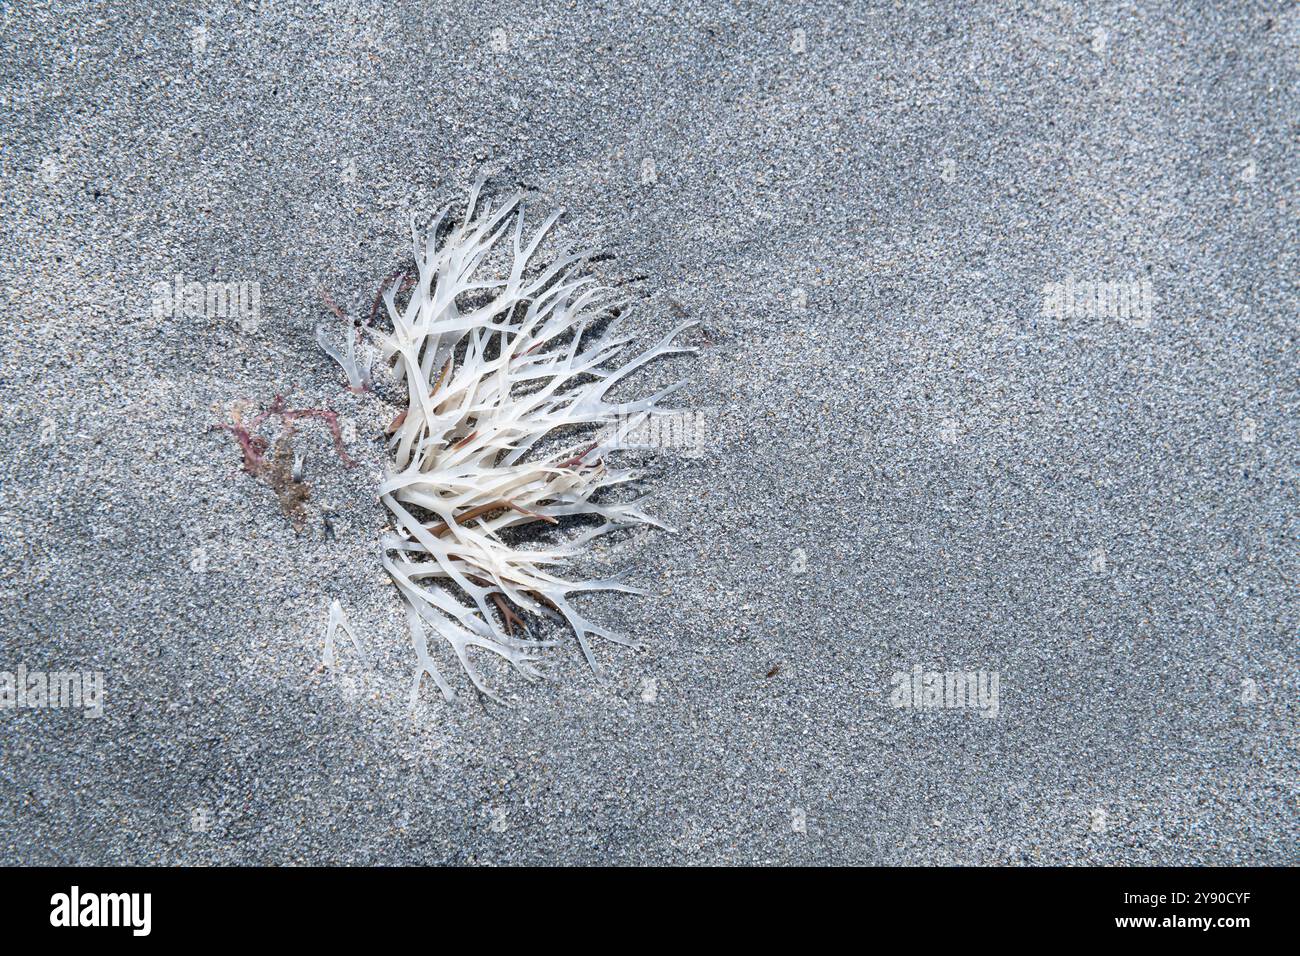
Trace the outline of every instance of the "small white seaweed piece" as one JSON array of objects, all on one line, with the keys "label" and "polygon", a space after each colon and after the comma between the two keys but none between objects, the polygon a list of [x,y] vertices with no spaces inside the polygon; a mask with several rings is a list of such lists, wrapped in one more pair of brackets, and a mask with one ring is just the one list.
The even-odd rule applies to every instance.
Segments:
[{"label": "small white seaweed piece", "polygon": [[335,637],[337,630],[341,627],[350,639],[354,648],[368,667],[370,663],[369,655],[354,633],[346,616],[338,600],[334,599],[330,608],[325,645],[322,664],[327,667],[332,668],[336,664]]},{"label": "small white seaweed piece", "polygon": [[[511,608],[561,621],[572,629],[591,669],[600,674],[590,637],[631,645],[632,641],[581,616],[570,601],[573,594],[601,590],[638,591],[616,579],[573,581],[554,572],[599,535],[641,523],[664,527],[632,501],[592,501],[596,492],[638,477],[609,465],[609,455],[636,446],[630,437],[649,416],[675,411],[662,405],[685,381],[633,402],[612,402],[608,392],[657,356],[696,351],[673,344],[677,335],[694,322],[681,324],[649,350],[617,367],[610,365],[632,337],[619,334],[617,316],[627,304],[576,267],[588,254],[562,249],[542,265],[537,252],[561,213],[552,213],[526,241],[521,194],[479,207],[482,178],[470,193],[464,217],[439,240],[446,213],[439,215],[422,238],[413,222],[417,276],[382,290],[391,330],[368,328],[397,383],[406,387],[408,406],[388,428],[393,462],[378,492],[396,527],[382,538],[383,563],[401,595],[418,663],[411,698],[414,706],[423,676],[429,675],[449,702],[455,695],[428,652],[429,631],[445,639],[475,688],[496,701],[470,660],[470,648],[495,654],[529,677],[539,676],[537,651],[550,643],[516,637],[515,626],[525,620]],[[537,522],[555,523],[568,516],[596,517],[598,524],[567,546],[526,551],[503,540],[502,532]],[[587,435],[588,440],[542,453],[557,429]],[[410,286],[410,297],[400,308],[396,296]]]},{"label": "small white seaweed piece", "polygon": [[326,293],[322,291],[322,297],[327,307],[345,322],[347,330],[345,337],[345,349],[342,353],[331,344],[328,332],[323,324],[316,325],[315,336],[318,344],[343,370],[347,378],[350,391],[357,393],[369,390],[372,384],[371,373],[371,365],[373,357],[369,349],[363,349],[362,356],[358,356],[357,342],[359,334],[353,321],[347,317]]}]

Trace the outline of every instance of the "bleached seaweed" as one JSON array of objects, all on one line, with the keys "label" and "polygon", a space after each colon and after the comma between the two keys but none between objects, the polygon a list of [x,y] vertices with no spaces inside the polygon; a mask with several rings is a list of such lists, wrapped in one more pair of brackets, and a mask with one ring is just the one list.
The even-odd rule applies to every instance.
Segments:
[{"label": "bleached seaweed", "polygon": [[[638,591],[618,580],[566,580],[556,571],[600,535],[643,522],[662,527],[634,501],[596,500],[598,491],[635,480],[635,473],[610,465],[609,455],[635,446],[629,436],[650,416],[671,411],[661,403],[686,383],[682,381],[636,401],[616,402],[607,397],[613,388],[658,356],[695,351],[673,343],[690,322],[678,326],[650,349],[618,367],[610,365],[632,339],[618,328],[625,302],[581,269],[586,253],[563,249],[538,266],[539,249],[561,213],[549,215],[527,240],[521,194],[480,208],[481,179],[472,189],[463,218],[440,239],[447,213],[440,214],[422,237],[413,224],[417,277],[381,290],[392,330],[368,329],[399,386],[406,386],[407,409],[389,427],[393,463],[378,492],[396,527],[382,538],[383,564],[400,592],[417,661],[412,706],[427,674],[450,701],[455,695],[429,653],[429,632],[445,640],[476,688],[496,700],[469,658],[471,648],[497,655],[529,677],[539,676],[539,651],[550,644],[515,634],[531,614],[549,616],[571,627],[590,667],[599,673],[590,638],[597,636],[625,645],[633,641],[581,616],[570,600],[577,593],[602,590]],[[574,516],[593,516],[599,523],[568,544],[528,551],[503,539],[503,532],[539,522],[553,524]],[[552,447],[573,432],[586,440]],[[401,307],[397,295],[410,290]]]}]

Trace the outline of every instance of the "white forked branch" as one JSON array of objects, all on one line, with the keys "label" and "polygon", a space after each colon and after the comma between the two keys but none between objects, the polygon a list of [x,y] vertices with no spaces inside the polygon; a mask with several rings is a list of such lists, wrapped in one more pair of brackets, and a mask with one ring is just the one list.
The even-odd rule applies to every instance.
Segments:
[{"label": "white forked branch", "polygon": [[[389,441],[395,464],[379,489],[396,529],[382,538],[383,564],[401,593],[418,663],[412,695],[414,705],[423,675],[429,675],[449,701],[455,695],[429,654],[429,631],[446,639],[475,687],[495,700],[469,659],[471,647],[495,653],[528,676],[539,676],[536,652],[549,643],[515,637],[516,609],[562,620],[572,628],[591,668],[598,671],[589,638],[598,635],[625,645],[633,642],[582,617],[568,600],[574,593],[595,590],[636,590],[614,579],[570,582],[551,572],[598,535],[642,522],[662,526],[633,502],[592,501],[596,491],[636,479],[637,474],[608,465],[609,453],[634,447],[629,435],[649,416],[669,411],[661,403],[686,383],[680,382],[637,402],[615,403],[606,398],[613,388],[646,363],[662,355],[695,351],[674,345],[674,338],[692,323],[680,325],[648,351],[616,368],[609,364],[631,339],[619,333],[619,311],[627,305],[574,266],[588,254],[562,250],[546,265],[534,265],[540,245],[561,214],[554,212],[526,242],[521,194],[479,210],[482,179],[471,192],[463,220],[438,241],[445,214],[439,215],[423,240],[413,228],[418,276],[403,307],[398,305],[398,282],[383,291],[392,331],[370,331],[409,399]],[[565,547],[524,551],[503,541],[502,530],[576,515],[597,517],[601,523]],[[558,429],[599,432],[598,437],[542,455],[537,445]]]}]

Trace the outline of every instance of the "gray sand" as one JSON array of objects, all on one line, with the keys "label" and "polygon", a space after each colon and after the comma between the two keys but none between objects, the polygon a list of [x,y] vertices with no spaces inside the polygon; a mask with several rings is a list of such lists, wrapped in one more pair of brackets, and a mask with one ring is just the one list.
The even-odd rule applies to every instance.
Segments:
[{"label": "gray sand", "polygon": [[[160,12],[155,4],[16,4],[0,15],[4,344],[0,359],[0,669],[102,671],[104,717],[57,709],[0,710],[0,863],[1298,863],[1295,542],[1298,9],[1292,4],[801,4],[570,5],[274,2]],[[652,594],[587,598],[590,615],[646,642],[641,653],[602,643],[603,682],[566,643],[544,684],[489,670],[511,707],[481,703],[451,668],[462,697],[449,706],[427,685],[413,714],[406,705],[412,663],[398,598],[379,566],[381,429],[396,410],[373,396],[354,397],[312,339],[321,285],[355,311],[406,255],[410,219],[458,199],[480,169],[494,191],[533,187],[535,208],[567,207],[560,237],[606,248],[599,275],[636,291],[631,323],[647,346],[687,313],[700,354],[657,362],[638,387],[691,377],[680,403],[705,415],[701,454],[668,449],[647,457],[654,511],[678,531],[628,533],[591,556],[588,571],[627,567]],[[357,468],[342,468],[321,426],[300,428],[313,496],[307,526],[296,534],[266,487],[241,472],[234,439],[207,427],[291,387],[295,404],[329,406],[351,421]],[[997,672],[998,713],[892,707],[891,675],[913,669]],[[259,319],[153,315],[154,285],[184,280],[258,283]],[[1044,315],[1044,285],[1065,280],[1150,282],[1150,315]],[[337,597],[376,660],[368,668],[344,641],[334,670],[320,668],[328,606]]]}]

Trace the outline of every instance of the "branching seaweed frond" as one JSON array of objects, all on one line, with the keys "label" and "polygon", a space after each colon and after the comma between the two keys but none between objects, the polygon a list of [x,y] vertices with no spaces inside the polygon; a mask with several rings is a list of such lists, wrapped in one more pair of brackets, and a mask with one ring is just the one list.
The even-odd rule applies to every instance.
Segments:
[{"label": "branching seaweed frond", "polygon": [[[352,467],[358,463],[347,454],[336,412],[323,408],[290,408],[284,394],[278,394],[265,409],[246,422],[237,411],[234,423],[218,423],[210,427],[231,433],[239,444],[243,457],[243,470],[267,484],[275,493],[283,511],[297,530],[301,530],[307,518],[305,504],[311,493],[310,486],[304,481],[305,453],[294,449],[295,423],[302,420],[322,420],[329,428],[336,452],[345,465]],[[274,439],[265,438],[259,431],[269,420],[278,418],[281,423],[280,431]]]},{"label": "branching seaweed frond", "polygon": [[359,354],[358,348],[361,329],[352,321],[323,289],[321,295],[324,304],[337,316],[345,322],[347,328],[342,353],[331,342],[329,332],[323,324],[316,327],[315,334],[317,343],[343,370],[348,381],[349,392],[360,393],[370,390],[372,382],[371,371],[372,356],[364,350]]},{"label": "branching seaweed frond", "polygon": [[[674,344],[689,322],[675,328],[652,348],[616,367],[612,363],[632,338],[619,330],[620,316],[627,304],[581,269],[587,254],[564,249],[546,258],[538,252],[561,212],[548,216],[531,236],[526,236],[522,193],[494,206],[479,199],[484,181],[478,181],[459,223],[449,224],[444,211],[422,237],[414,227],[416,274],[381,290],[391,328],[367,328],[407,399],[407,407],[388,428],[393,464],[379,491],[396,527],[382,538],[383,563],[401,595],[417,660],[412,706],[426,674],[450,701],[455,695],[429,653],[429,633],[445,639],[476,689],[496,700],[469,657],[474,648],[498,656],[529,677],[541,677],[539,651],[552,644],[525,636],[529,616],[545,616],[571,627],[590,667],[599,673],[591,638],[632,645],[631,640],[583,617],[571,602],[577,592],[635,589],[616,579],[567,581],[556,570],[597,537],[641,522],[663,527],[634,501],[617,501],[595,493],[637,477],[610,464],[611,454],[636,446],[630,436],[649,416],[672,411],[663,404],[685,381],[633,401],[613,401],[610,391],[658,356],[695,351]],[[592,518],[592,526],[575,541],[538,550],[520,547],[515,529],[578,517]]]}]

